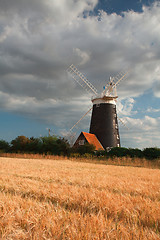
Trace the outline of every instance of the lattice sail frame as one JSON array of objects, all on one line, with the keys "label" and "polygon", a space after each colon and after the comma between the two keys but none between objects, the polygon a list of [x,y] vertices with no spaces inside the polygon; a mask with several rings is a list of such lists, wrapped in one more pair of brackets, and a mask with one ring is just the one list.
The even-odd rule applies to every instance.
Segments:
[{"label": "lattice sail frame", "polygon": [[91,93],[97,95],[98,93],[97,89],[92,85],[94,84],[91,84],[85,76],[72,64],[67,70],[72,76],[73,79],[83,88],[89,93]]},{"label": "lattice sail frame", "polygon": [[[72,64],[67,70],[71,75],[74,80],[83,88],[89,93],[94,94],[96,96],[98,95],[98,91],[97,90],[94,86],[76,67]],[[104,91],[102,91],[101,96],[117,96],[117,92],[116,87],[119,85],[120,81],[125,79],[130,70],[126,71],[122,71],[117,75],[114,77],[110,77],[110,81],[108,82],[104,88]]]}]

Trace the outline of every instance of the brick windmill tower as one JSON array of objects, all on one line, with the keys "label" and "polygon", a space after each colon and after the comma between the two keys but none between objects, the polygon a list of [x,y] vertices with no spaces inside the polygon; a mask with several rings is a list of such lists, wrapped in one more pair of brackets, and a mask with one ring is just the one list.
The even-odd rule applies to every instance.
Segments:
[{"label": "brick windmill tower", "polygon": [[[72,64],[68,69],[68,71],[72,76],[72,78],[88,92],[94,94],[94,95],[91,100],[93,104],[93,107],[71,128],[71,131],[88,113],[88,112],[92,110],[92,114],[91,118],[89,134],[90,134],[90,139],[93,138],[97,138],[103,149],[105,149],[113,147],[120,147],[120,140],[118,124],[117,115],[116,105],[117,99],[118,98],[116,88],[120,81],[125,78],[128,72],[124,73],[125,72],[121,73],[114,78],[110,78],[108,83],[107,83],[103,90],[99,95],[97,89],[85,78],[83,74],[79,72],[77,68]],[[83,140],[87,140],[90,144],[94,141],[89,142],[85,136],[87,133],[82,132],[78,138],[75,144],[78,144],[79,140],[82,143],[83,138],[86,138]],[[86,135],[87,136],[89,137],[89,135]]]}]

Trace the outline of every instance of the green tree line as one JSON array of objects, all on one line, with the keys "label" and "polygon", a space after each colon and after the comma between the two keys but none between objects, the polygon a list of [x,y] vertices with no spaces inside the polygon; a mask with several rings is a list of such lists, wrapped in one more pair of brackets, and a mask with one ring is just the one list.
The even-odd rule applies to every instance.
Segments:
[{"label": "green tree line", "polygon": [[72,155],[79,156],[90,156],[100,157],[102,156],[107,158],[108,157],[121,157],[128,156],[132,158],[145,158],[151,160],[160,158],[160,148],[144,148],[143,150],[130,148],[117,147],[109,149],[105,151],[95,151],[95,150],[94,146],[87,143],[83,145],[79,146],[80,147],[76,149],[71,147],[68,141],[64,138],[63,138],[56,136],[46,136],[38,138],[33,137],[29,138],[28,138],[24,136],[19,136],[10,142],[10,143],[6,141],[2,140],[0,140],[0,152],[3,153],[27,153],[44,154],[61,155],[68,156]]},{"label": "green tree line", "polygon": [[46,136],[38,138],[33,138],[35,137],[28,138],[24,136],[19,136],[17,137],[9,143],[9,142],[2,140],[0,140],[0,152],[11,153],[26,153],[45,154],[64,155],[68,155],[70,150],[70,146],[67,140],[63,138],[55,136]]}]

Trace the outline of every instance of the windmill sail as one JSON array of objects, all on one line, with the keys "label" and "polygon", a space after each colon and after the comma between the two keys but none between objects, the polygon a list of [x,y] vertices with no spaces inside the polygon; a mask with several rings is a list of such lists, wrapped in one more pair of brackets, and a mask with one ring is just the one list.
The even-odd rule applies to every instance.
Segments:
[{"label": "windmill sail", "polygon": [[79,71],[78,70],[73,64],[66,70],[72,75],[72,78],[82,87],[89,93],[91,93],[97,95],[98,91],[97,93],[97,89],[88,81],[88,79]]},{"label": "windmill sail", "polygon": [[75,128],[78,123],[91,111],[93,107],[91,107],[78,121],[74,124],[70,130],[70,131],[74,130],[72,129]]}]

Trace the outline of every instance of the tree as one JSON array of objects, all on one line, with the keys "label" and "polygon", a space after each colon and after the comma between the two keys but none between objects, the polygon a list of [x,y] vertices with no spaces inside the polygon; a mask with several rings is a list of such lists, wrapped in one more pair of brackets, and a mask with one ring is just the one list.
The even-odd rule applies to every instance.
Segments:
[{"label": "tree", "polygon": [[47,153],[57,155],[68,155],[70,151],[70,146],[68,142],[65,138],[61,138],[56,136],[49,136],[47,137],[41,137],[42,145],[42,153]]},{"label": "tree", "polygon": [[14,152],[18,152],[25,153],[23,152],[32,153],[43,153],[48,154],[46,153],[57,155],[63,154],[65,155],[69,154],[70,147],[68,141],[63,138],[59,138],[56,136],[47,136],[39,138],[37,138],[31,137],[30,139],[24,136],[18,136],[16,139],[12,140],[11,145],[11,151]]},{"label": "tree", "polygon": [[160,149],[155,147],[156,148],[146,148],[143,150],[143,154],[145,158],[152,160],[155,159],[160,158]]},{"label": "tree", "polygon": [[41,137],[42,145],[42,153],[46,153],[53,154],[57,155],[59,151],[58,150],[58,145],[57,140],[59,139],[55,136],[44,136],[46,137]]},{"label": "tree", "polygon": [[115,148],[111,148],[111,149],[107,154],[107,155],[112,156],[121,157],[130,155],[129,154],[129,150],[127,148],[119,147],[113,147]]},{"label": "tree", "polygon": [[141,158],[143,157],[143,153],[142,150],[136,148],[136,149],[129,148],[128,151],[129,149],[128,155],[132,158],[136,158],[134,157]]},{"label": "tree", "polygon": [[26,152],[29,144],[30,142],[29,138],[28,138],[24,136],[18,136],[18,137],[11,141],[11,148],[12,152]]},{"label": "tree", "polygon": [[3,140],[0,140],[0,152],[8,152],[10,148],[10,146],[8,142]]},{"label": "tree", "polygon": [[91,144],[87,143],[83,144],[85,145],[80,145],[76,150],[76,152],[80,153],[82,155],[86,153],[93,154],[95,150],[95,146]]},{"label": "tree", "polygon": [[27,151],[31,153],[41,153],[42,151],[42,143],[41,139],[32,137],[29,139],[30,141],[27,145]]},{"label": "tree", "polygon": [[70,145],[67,139],[63,138],[59,138],[58,140],[57,138],[58,150],[58,155],[63,155],[61,154],[65,155],[68,155],[70,152]]}]

